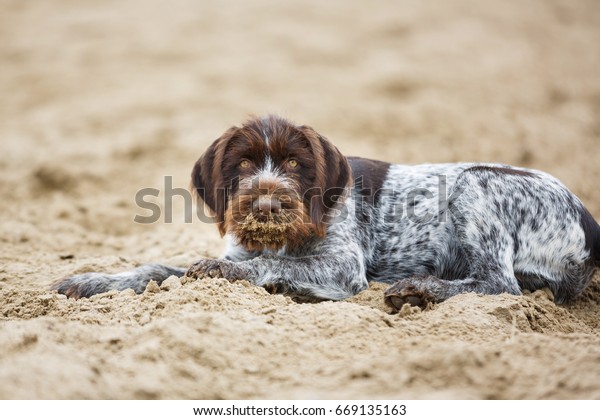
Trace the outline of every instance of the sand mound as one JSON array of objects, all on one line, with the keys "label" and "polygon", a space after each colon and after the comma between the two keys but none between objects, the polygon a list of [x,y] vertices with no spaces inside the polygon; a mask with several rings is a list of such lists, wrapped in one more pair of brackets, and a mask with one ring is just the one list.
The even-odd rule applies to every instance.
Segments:
[{"label": "sand mound", "polygon": [[[392,316],[379,308],[381,283],[345,302],[325,302],[317,304],[298,304],[280,295],[273,295],[244,281],[231,283],[223,279],[196,280],[171,278],[160,287],[150,285],[142,296],[131,291],[111,292],[76,301],[54,293],[5,287],[0,293],[0,306],[4,320],[0,340],[4,366],[0,376],[0,395],[22,398],[308,398],[324,397],[374,398],[398,396],[398,390],[408,397],[523,398],[600,397],[596,379],[600,371],[600,338],[567,309],[555,305],[543,290],[524,297],[462,295],[424,311],[414,309]],[[349,384],[340,390],[339,383]]]}]

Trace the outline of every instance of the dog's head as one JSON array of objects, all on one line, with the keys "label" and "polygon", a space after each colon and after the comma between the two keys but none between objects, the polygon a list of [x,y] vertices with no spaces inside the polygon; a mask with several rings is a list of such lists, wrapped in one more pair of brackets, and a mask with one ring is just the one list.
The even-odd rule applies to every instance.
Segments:
[{"label": "dog's head", "polygon": [[346,158],[329,141],[308,126],[297,126],[284,119],[274,116],[268,116],[263,118],[252,118],[241,127],[232,127],[213,143],[195,164],[192,173],[192,187],[211,211],[221,234],[230,233],[247,250],[279,249],[285,246],[293,249],[311,235],[324,236],[332,208],[344,198],[352,179],[350,167]]}]

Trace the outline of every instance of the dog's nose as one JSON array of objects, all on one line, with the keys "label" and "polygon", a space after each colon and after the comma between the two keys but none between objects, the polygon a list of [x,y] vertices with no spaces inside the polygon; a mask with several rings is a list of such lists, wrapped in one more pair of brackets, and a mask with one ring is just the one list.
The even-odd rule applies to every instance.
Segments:
[{"label": "dog's nose", "polygon": [[261,196],[255,200],[253,204],[253,212],[256,217],[263,220],[273,216],[281,211],[281,202],[276,198],[269,196]]}]

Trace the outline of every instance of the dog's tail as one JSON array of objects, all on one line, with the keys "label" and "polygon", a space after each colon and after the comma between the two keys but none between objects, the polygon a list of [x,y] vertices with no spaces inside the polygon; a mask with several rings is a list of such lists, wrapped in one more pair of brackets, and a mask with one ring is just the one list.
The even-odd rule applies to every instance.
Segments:
[{"label": "dog's tail", "polygon": [[173,267],[157,264],[146,264],[129,271],[116,274],[96,273],[92,272],[75,275],[63,278],[53,283],[50,290],[55,290],[64,295],[74,298],[89,297],[93,295],[106,292],[110,290],[120,290],[132,289],[138,294],[142,293],[150,281],[154,280],[160,285],[164,280],[173,275],[179,277],[184,276],[187,270],[186,268]]},{"label": "dog's tail", "polygon": [[588,249],[592,260],[596,266],[600,267],[600,226],[586,208],[582,208],[581,215],[581,226],[584,232],[586,249]]}]

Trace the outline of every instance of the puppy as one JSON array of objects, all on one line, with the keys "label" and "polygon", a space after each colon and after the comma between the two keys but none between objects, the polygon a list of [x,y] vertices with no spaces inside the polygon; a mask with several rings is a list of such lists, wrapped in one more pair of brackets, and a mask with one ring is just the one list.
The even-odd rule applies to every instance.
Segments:
[{"label": "puppy", "polygon": [[543,172],[495,164],[458,163],[452,164],[397,165],[368,159],[344,156],[324,137],[308,126],[298,126],[276,116],[250,119],[240,127],[232,127],[213,143],[194,165],[192,173],[193,189],[211,211],[219,231],[228,241],[227,251],[221,259],[201,259],[187,269],[151,264],[120,274],[89,273],[63,278],[52,287],[72,298],[86,297],[113,289],[122,290],[130,288],[140,294],[152,278],[159,283],[170,275],[194,277],[223,277],[231,280],[246,279],[275,293],[284,293],[301,300],[338,300],[350,297],[368,287],[368,280],[392,284],[385,294],[385,303],[399,310],[405,303],[424,307],[429,302],[440,302],[457,294],[469,292],[488,294],[510,293],[518,296],[525,289],[550,288],[559,304],[571,300],[583,290],[600,264],[600,227],[576,196],[555,178]]}]

